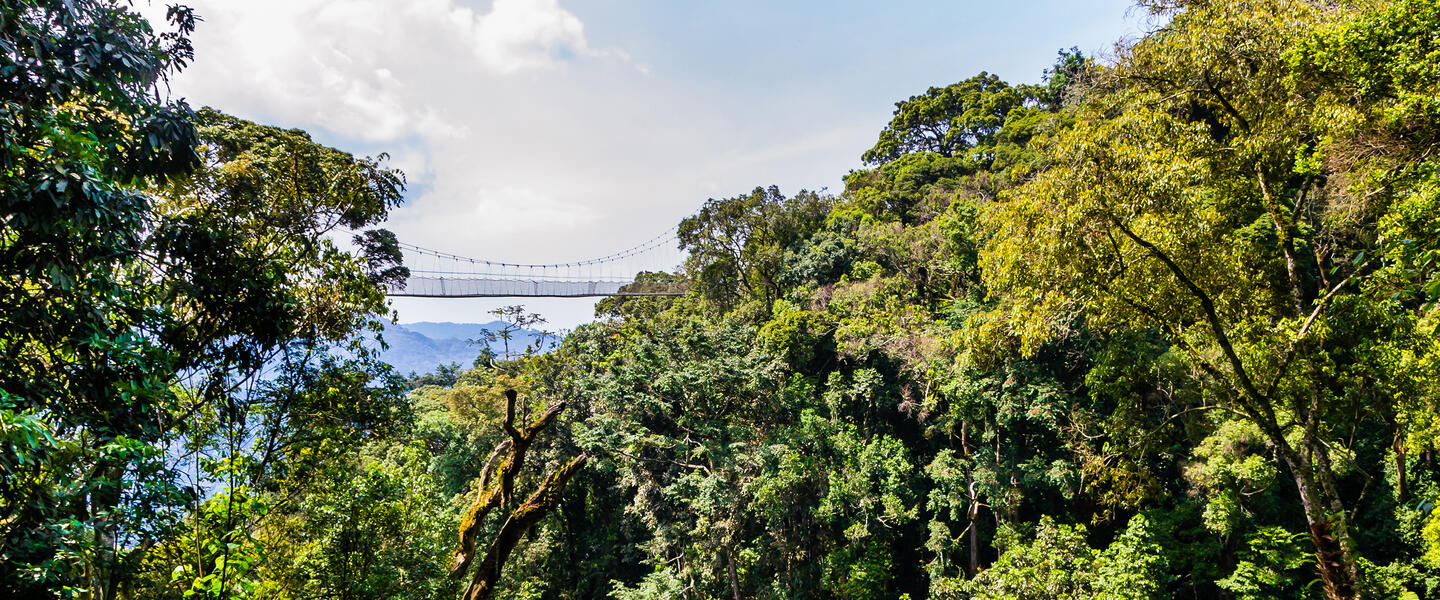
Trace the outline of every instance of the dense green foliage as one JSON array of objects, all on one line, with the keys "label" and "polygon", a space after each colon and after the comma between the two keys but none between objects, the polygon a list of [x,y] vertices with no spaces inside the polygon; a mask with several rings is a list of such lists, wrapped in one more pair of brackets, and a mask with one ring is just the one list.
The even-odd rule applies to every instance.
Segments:
[{"label": "dense green foliage", "polygon": [[[125,3],[103,0],[6,2],[0,17],[3,129],[0,248],[0,446],[0,596],[13,597],[227,596],[243,587],[241,574],[260,565],[245,553],[257,523],[247,516],[268,509],[277,521],[303,514],[274,500],[302,495],[338,468],[331,455],[348,456],[366,439],[403,426],[410,412],[399,381],[359,350],[358,336],[386,307],[377,281],[394,276],[399,254],[384,232],[371,231],[360,255],[345,252],[324,236],[338,227],[360,228],[379,223],[400,200],[401,176],[377,163],[316,145],[303,132],[278,130],[160,100],[165,77],[188,61],[195,17],[184,7],[169,10],[170,31],[158,34]],[[376,494],[386,493],[390,472],[345,459],[377,474]],[[301,530],[329,529],[315,512]]]},{"label": "dense green foliage", "polygon": [[[381,223],[404,187],[399,172],[313,143],[306,135],[154,100],[156,81],[188,59],[189,11],[172,10],[175,32],[159,35],[111,1],[6,4],[4,162],[0,347],[0,594],[109,598],[455,598],[468,565],[494,538],[526,532],[484,584],[500,598],[980,598],[1440,598],[1440,418],[1440,1],[1147,0],[1155,31],[1123,44],[1108,63],[1063,50],[1040,84],[1011,85],[988,72],[902,100],[838,195],[764,188],[708,202],[678,228],[687,261],[674,276],[691,286],[685,297],[616,297],[551,350],[513,348],[403,383],[369,357],[357,340],[385,309],[380,284],[404,280],[395,236],[371,229],[345,252],[326,235]],[[569,484],[538,513],[521,497],[564,472]],[[513,329],[540,322],[518,306],[500,312]]]},{"label": "dense green foliage", "polygon": [[[693,294],[677,300],[616,299],[600,306],[606,320],[573,333],[557,352],[525,361],[535,394],[571,400],[571,438],[556,444],[556,459],[579,451],[597,457],[563,512],[535,537],[534,562],[515,565],[512,588],[547,597],[674,597],[1007,598],[1432,597],[1440,593],[1434,518],[1435,304],[1434,219],[1437,59],[1435,3],[1194,2],[1145,3],[1161,25],[1104,65],[1064,51],[1043,84],[1012,86],[987,73],[904,100],[840,195],[784,194],[773,188],[709,202],[680,227]],[[597,546],[612,549],[604,558],[584,558]]]}]

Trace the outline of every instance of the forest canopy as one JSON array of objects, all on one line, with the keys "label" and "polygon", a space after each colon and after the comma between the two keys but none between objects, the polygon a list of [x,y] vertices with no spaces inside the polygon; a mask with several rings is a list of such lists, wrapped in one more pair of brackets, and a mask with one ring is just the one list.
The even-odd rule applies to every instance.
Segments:
[{"label": "forest canopy", "polygon": [[[667,275],[688,285],[685,296],[615,297],[553,347],[533,346],[406,380],[377,360],[364,342],[386,317],[385,286],[407,278],[396,235],[379,227],[402,200],[406,179],[381,156],[364,158],[315,143],[306,132],[270,127],[165,98],[165,79],[190,62],[196,14],[177,6],[158,30],[115,0],[26,0],[6,4],[0,26],[0,207],[0,594],[22,598],[838,598],[849,599],[1440,598],[1440,302],[1440,0],[1143,0],[1152,29],[1101,58],[1066,49],[1029,84],[984,72],[901,99],[837,194],[758,187],[709,201],[677,227],[685,262]],[[514,306],[500,315],[516,329],[539,318]]]}]

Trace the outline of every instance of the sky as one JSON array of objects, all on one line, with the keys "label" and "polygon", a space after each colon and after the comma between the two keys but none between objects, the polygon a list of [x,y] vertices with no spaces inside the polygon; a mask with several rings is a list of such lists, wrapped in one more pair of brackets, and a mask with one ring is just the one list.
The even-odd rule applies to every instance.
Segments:
[{"label": "sky", "polygon": [[[1013,83],[1037,82],[1060,48],[1077,46],[1088,55],[1106,56],[1117,40],[1138,33],[1144,15],[1127,0],[931,1],[597,0],[186,0],[203,20],[193,38],[197,59],[172,82],[172,95],[261,123],[305,129],[324,144],[360,155],[386,154],[408,177],[406,200],[385,225],[404,242],[470,257],[518,263],[567,262],[606,255],[652,238],[697,210],[707,199],[737,196],[759,186],[778,185],[787,196],[801,189],[840,191],[843,180],[891,117],[895,101],[987,71]],[[396,299],[392,301],[399,321],[486,322],[493,308],[518,303],[549,318],[551,329],[567,329],[592,319],[594,299]],[[151,6],[148,15],[163,15],[163,6]]]}]

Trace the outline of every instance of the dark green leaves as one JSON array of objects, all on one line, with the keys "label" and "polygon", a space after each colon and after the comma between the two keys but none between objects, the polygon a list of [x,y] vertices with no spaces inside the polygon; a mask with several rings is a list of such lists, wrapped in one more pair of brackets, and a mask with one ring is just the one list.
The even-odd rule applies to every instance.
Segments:
[{"label": "dark green leaves", "polygon": [[893,119],[881,133],[876,145],[861,157],[868,164],[879,165],[896,159],[905,154],[921,152],[933,152],[943,157],[960,156],[972,149],[990,145],[1011,110],[1022,103],[1021,95],[994,75],[982,73],[972,78],[944,88],[930,88],[926,93],[898,103]]}]

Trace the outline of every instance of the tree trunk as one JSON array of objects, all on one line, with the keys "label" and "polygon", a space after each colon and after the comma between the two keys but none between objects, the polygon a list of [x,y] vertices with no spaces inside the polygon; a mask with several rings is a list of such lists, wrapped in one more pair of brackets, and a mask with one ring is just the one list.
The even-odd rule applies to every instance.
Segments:
[{"label": "tree trunk", "polygon": [[1397,473],[1397,485],[1396,496],[1397,500],[1404,501],[1408,491],[1407,464],[1407,451],[1403,434],[1401,432],[1397,432],[1393,446],[1395,454],[1395,465]]},{"label": "tree trunk", "polygon": [[970,509],[969,538],[969,556],[968,575],[973,578],[978,572],[979,564],[978,519],[978,507],[973,496],[973,483],[971,484],[972,492],[971,505]]},{"label": "tree trunk", "polygon": [[1306,516],[1311,541],[1316,551],[1317,566],[1326,596],[1332,600],[1350,600],[1358,598],[1358,578],[1349,537],[1348,522],[1337,494],[1332,485],[1325,485],[1320,479],[1327,479],[1328,473],[1317,473],[1315,463],[1303,453],[1297,452],[1287,445],[1281,447],[1282,457],[1292,471]]},{"label": "tree trunk", "polygon": [[734,600],[741,600],[739,584],[738,578],[735,565],[735,558],[733,552],[727,552],[728,573],[732,589],[732,593]]},{"label": "tree trunk", "polygon": [[[967,465],[966,478],[966,490],[968,502],[967,511],[969,523],[968,527],[969,557],[967,575],[973,578],[978,572],[979,561],[978,556],[979,547],[978,538],[978,499],[976,491],[976,483],[973,477],[973,467]],[[971,454],[968,439],[968,421],[961,421],[961,442],[962,456],[968,460]]]},{"label": "tree trunk", "polygon": [[[1284,210],[1278,201],[1271,194],[1263,170],[1257,170],[1257,180],[1279,241],[1286,269],[1293,307],[1298,315],[1304,315],[1305,295],[1303,289],[1303,276],[1295,250],[1293,220],[1293,216],[1288,220],[1283,214]],[[1297,205],[1303,200],[1303,191],[1302,196],[1296,199]]]}]

